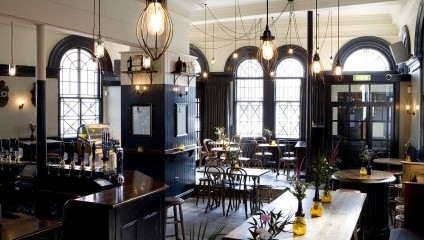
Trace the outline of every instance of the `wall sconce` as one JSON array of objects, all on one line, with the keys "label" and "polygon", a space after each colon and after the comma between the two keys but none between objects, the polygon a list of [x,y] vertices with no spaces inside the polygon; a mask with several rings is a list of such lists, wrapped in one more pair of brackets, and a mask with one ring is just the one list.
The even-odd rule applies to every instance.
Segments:
[{"label": "wall sconce", "polygon": [[141,90],[139,85],[136,85],[135,88],[137,95],[144,96],[145,92],[147,91],[147,87],[146,86],[142,86],[142,88]]},{"label": "wall sconce", "polygon": [[24,105],[24,103],[22,103],[18,105],[19,109],[23,109]]},{"label": "wall sconce", "polygon": [[405,107],[405,108],[407,112],[407,114],[415,115],[416,111],[419,110],[419,105],[414,106],[414,107],[411,111],[411,107],[408,103]]}]

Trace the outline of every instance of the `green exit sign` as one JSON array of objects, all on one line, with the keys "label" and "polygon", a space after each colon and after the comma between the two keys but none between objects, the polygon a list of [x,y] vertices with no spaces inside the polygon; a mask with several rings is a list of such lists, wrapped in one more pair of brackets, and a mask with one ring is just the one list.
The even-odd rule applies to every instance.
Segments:
[{"label": "green exit sign", "polygon": [[353,75],[353,81],[370,81],[371,79],[371,75]]}]

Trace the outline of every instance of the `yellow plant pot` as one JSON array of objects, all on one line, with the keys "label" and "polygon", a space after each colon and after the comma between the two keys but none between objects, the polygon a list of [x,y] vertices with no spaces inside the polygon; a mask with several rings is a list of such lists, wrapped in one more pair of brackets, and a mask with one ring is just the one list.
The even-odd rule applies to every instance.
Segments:
[{"label": "yellow plant pot", "polygon": [[310,210],[311,217],[319,217],[323,215],[323,211],[324,211],[321,201],[314,201]]},{"label": "yellow plant pot", "polygon": [[294,221],[293,224],[292,229],[294,234],[297,235],[304,235],[306,232],[307,228],[305,218],[301,216],[296,216]]},{"label": "yellow plant pot", "polygon": [[361,167],[360,171],[360,175],[362,176],[367,175],[367,171],[366,167]]},{"label": "yellow plant pot", "polygon": [[332,199],[331,191],[328,190],[324,190],[324,191],[321,197],[321,201],[324,203],[330,203]]}]

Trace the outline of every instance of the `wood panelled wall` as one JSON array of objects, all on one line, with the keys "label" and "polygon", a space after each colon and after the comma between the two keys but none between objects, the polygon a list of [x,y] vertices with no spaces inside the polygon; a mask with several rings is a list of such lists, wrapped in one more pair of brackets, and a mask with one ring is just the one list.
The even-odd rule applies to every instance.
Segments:
[{"label": "wood panelled wall", "polygon": [[[147,83],[148,91],[142,96],[138,95],[131,84],[121,85],[121,92],[122,96],[121,103],[121,114],[122,122],[121,131],[122,145],[126,150],[124,164],[126,169],[131,169],[138,170],[149,175],[154,178],[163,181],[169,185],[166,195],[171,196],[189,193],[193,190],[195,182],[195,154],[191,155],[186,153],[176,154],[169,154],[169,152],[174,150],[181,145],[187,146],[196,144],[194,111],[196,84],[195,78],[191,80],[187,95],[179,96],[175,89],[176,84],[182,91],[188,84],[188,76],[179,76],[174,86],[174,80],[177,76],[171,72],[174,70],[175,63],[179,56],[183,62],[188,62],[193,60],[192,56],[169,52],[153,67],[159,73],[153,73],[153,84]],[[131,134],[131,106],[135,104],[152,104],[152,136],[136,136]],[[187,124],[187,135],[176,137],[176,103],[184,103],[188,105]],[[122,62],[126,62],[128,55],[122,54]],[[144,150],[142,154],[136,151],[141,145]],[[134,84],[138,81],[134,76]]]}]

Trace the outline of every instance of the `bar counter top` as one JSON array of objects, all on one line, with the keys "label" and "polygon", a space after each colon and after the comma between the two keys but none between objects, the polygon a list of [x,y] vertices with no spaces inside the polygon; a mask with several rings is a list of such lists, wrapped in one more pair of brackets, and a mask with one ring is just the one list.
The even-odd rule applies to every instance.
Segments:
[{"label": "bar counter top", "polygon": [[125,181],[122,186],[118,186],[95,193],[89,195],[74,199],[74,201],[78,201],[82,202],[98,204],[107,206],[110,208],[115,208],[119,206],[154,194],[158,192],[165,191],[169,186],[159,181],[152,178],[147,175],[137,171],[128,170],[124,170]]}]

